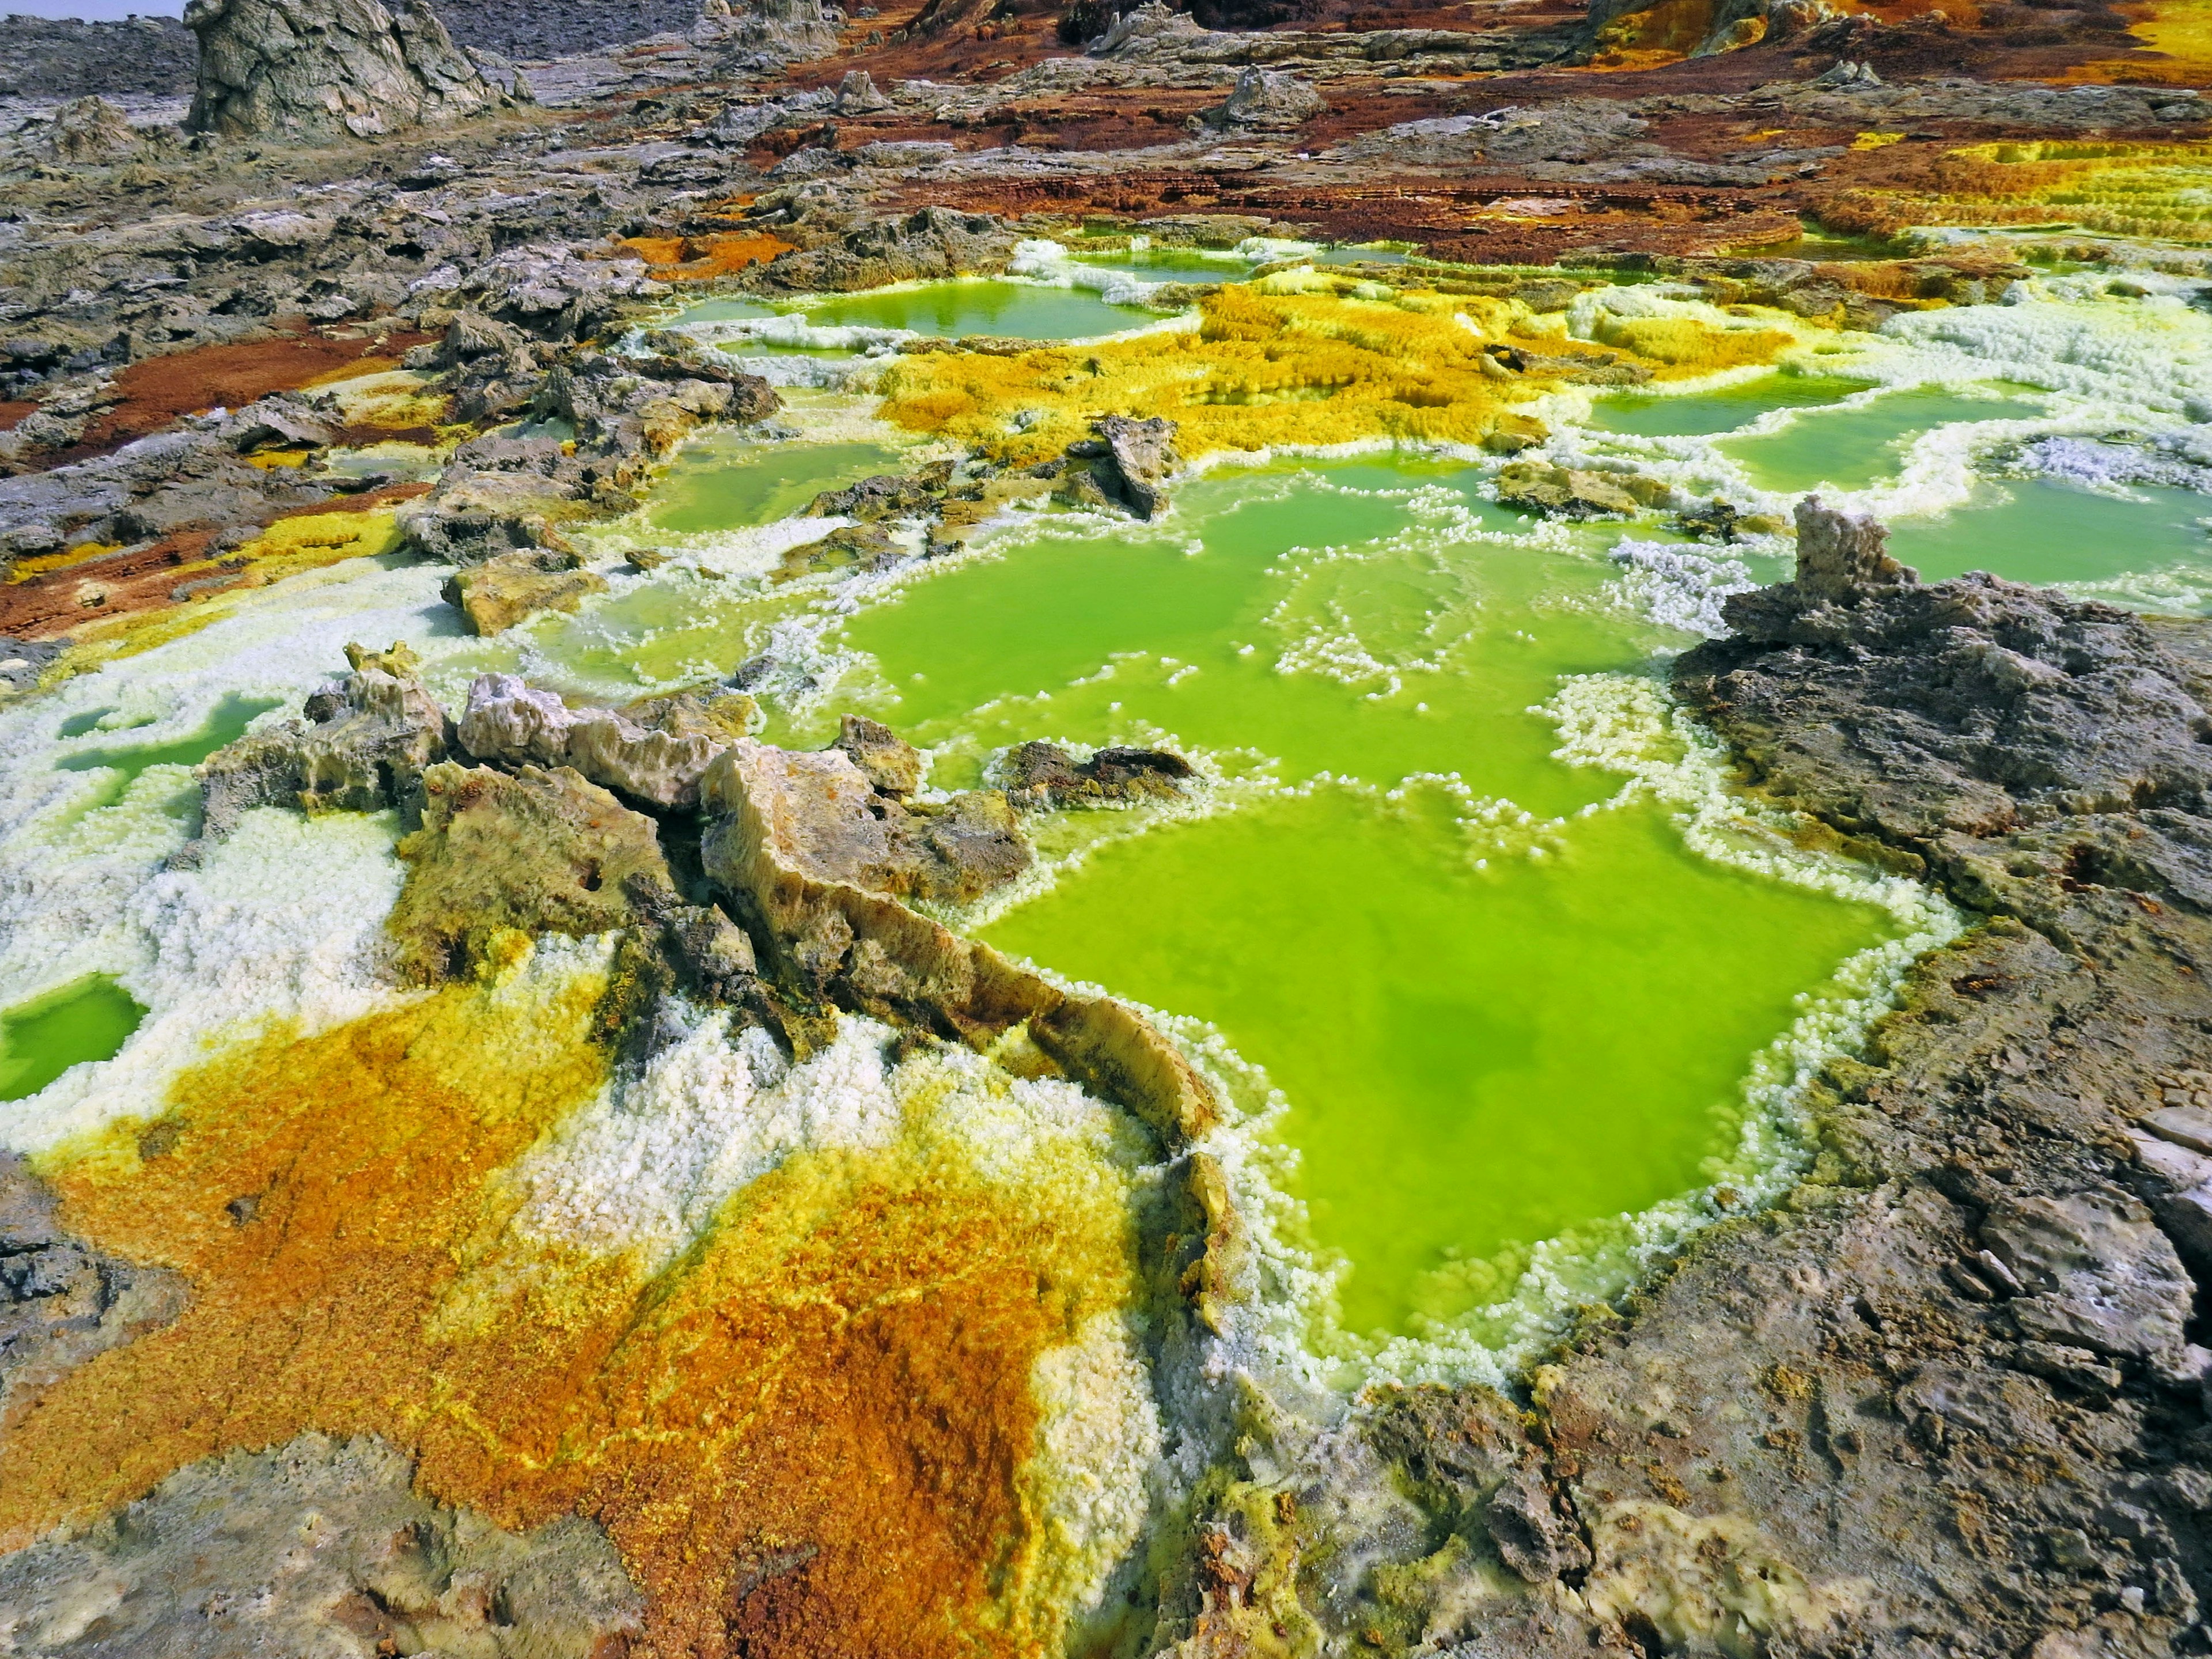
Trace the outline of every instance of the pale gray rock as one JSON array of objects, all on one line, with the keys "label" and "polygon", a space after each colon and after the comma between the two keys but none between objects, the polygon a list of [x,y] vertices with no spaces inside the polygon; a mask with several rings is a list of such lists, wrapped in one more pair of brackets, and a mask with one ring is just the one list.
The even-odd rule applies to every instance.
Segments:
[{"label": "pale gray rock", "polygon": [[2142,1206],[2119,1194],[2089,1190],[2068,1194],[2007,1200],[1993,1208],[1980,1230],[1985,1243],[2028,1292],[2013,1301],[2013,1312],[2024,1335],[2033,1340],[2087,1347],[2106,1354],[2148,1361],[2172,1360],[2180,1356],[2195,1291],[2171,1243]]},{"label": "pale gray rock", "polygon": [[1149,520],[1165,504],[1165,480],[1181,461],[1173,447],[1178,424],[1162,416],[1140,421],[1121,416],[1108,416],[1092,422],[1100,453],[1093,471],[1102,489],[1141,519]]},{"label": "pale gray rock", "polygon": [[456,119],[496,105],[498,97],[424,0],[409,0],[396,14],[375,0],[190,0],[185,21],[199,39],[198,83],[187,127],[230,136],[261,135],[307,142],[369,137],[399,129]]},{"label": "pale gray rock", "polygon": [[863,69],[848,71],[838,87],[834,108],[838,115],[851,116],[883,112],[894,107],[893,100],[878,90],[870,73]]},{"label": "pale gray rock", "polygon": [[310,1432],[267,1451],[236,1451],[187,1466],[118,1514],[80,1533],[55,1535],[0,1558],[0,1623],[11,1651],[88,1659],[241,1659],[248,1654],[331,1655],[437,1652],[459,1659],[580,1659],[622,1652],[642,1631],[642,1601],[603,1529],[572,1516],[517,1534],[470,1510],[444,1507],[416,1492],[411,1460],[377,1437],[340,1440]]},{"label": "pale gray rock", "polygon": [[1802,499],[1795,510],[1797,530],[1796,585],[1808,597],[1841,601],[1867,590],[1917,583],[1917,573],[1900,563],[1886,552],[1887,527],[1872,517],[1847,514],[1825,507],[1816,495]]},{"label": "pale gray rock", "polygon": [[[132,1263],[101,1255],[62,1227],[54,1195],[15,1153],[0,1152],[0,1418],[89,1358],[174,1319],[185,1306],[187,1290],[183,1276],[169,1269]],[[8,1606],[6,1558],[0,1558],[0,1609]],[[0,1640],[5,1640],[5,1613],[0,1613]]]},{"label": "pale gray rock", "polygon": [[729,699],[747,705],[743,712],[721,710],[695,699],[659,699],[629,711],[593,708],[570,710],[556,694],[531,687],[518,676],[489,672],[474,680],[459,727],[459,744],[476,759],[507,765],[572,766],[591,781],[662,809],[696,802],[700,779],[711,762],[743,733],[750,699]]},{"label": "pale gray rock", "polygon": [[1202,112],[1202,119],[1211,126],[1248,130],[1285,130],[1297,127],[1327,111],[1327,101],[1309,82],[1294,75],[1252,65],[1241,70],[1229,98],[1221,105]]}]

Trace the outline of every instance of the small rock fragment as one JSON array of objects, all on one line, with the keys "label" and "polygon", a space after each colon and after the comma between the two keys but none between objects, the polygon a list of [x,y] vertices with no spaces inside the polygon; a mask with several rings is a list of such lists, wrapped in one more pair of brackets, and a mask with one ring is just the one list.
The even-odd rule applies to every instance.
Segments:
[{"label": "small rock fragment", "polygon": [[606,579],[583,568],[580,555],[552,548],[532,548],[496,556],[477,565],[456,572],[441,587],[441,596],[465,613],[472,633],[492,635],[543,610],[574,612],[586,597],[607,591]]}]

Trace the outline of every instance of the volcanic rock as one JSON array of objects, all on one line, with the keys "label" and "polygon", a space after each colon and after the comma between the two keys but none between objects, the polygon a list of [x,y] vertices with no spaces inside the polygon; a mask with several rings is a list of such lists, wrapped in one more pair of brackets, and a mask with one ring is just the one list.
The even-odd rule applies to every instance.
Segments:
[{"label": "volcanic rock", "polygon": [[[221,1650],[212,1641],[179,1648],[179,1633],[213,1623],[209,1610],[251,1606],[253,1628],[274,1650],[297,1654],[397,1650],[402,1643],[453,1653],[522,1653],[569,1659],[618,1650],[641,1632],[641,1601],[606,1534],[594,1523],[569,1516],[521,1534],[504,1530],[477,1513],[441,1506],[416,1492],[412,1461],[377,1438],[335,1439],[312,1431],[265,1450],[233,1452],[186,1466],[128,1508],[125,1524],[53,1537],[0,1559],[0,1602],[9,1608],[13,1635],[43,1652],[68,1652],[88,1598],[112,1599],[100,1640],[116,1654]],[[292,1570],[271,1576],[268,1563],[288,1558]]]},{"label": "volcanic rock", "polygon": [[[1165,478],[1181,462],[1173,447],[1178,423],[1164,417],[1139,420],[1120,416],[1107,416],[1091,422],[1096,436],[1068,446],[1070,483],[1086,470],[1103,500],[1124,507],[1140,519],[1148,520],[1165,503]],[[1089,505],[1077,497],[1074,504]]]},{"label": "volcanic rock", "polygon": [[185,21],[199,40],[198,84],[187,125],[191,130],[233,136],[267,135],[307,142],[366,137],[410,126],[453,120],[495,105],[498,99],[466,56],[455,47],[428,0],[409,0],[395,15],[376,0],[191,0]]},{"label": "volcanic rock", "polygon": [[1009,799],[1025,810],[1165,798],[1177,794],[1181,782],[1194,775],[1188,762],[1170,750],[1115,747],[1099,749],[1089,759],[1078,763],[1064,747],[1036,739],[1009,749],[1000,764]]},{"label": "volcanic rock", "polygon": [[1309,83],[1289,73],[1265,70],[1255,65],[1241,70],[1231,94],[1223,104],[1200,112],[1206,125],[1230,128],[1292,129],[1327,111],[1327,100]]},{"label": "volcanic rock", "polygon": [[708,697],[689,694],[655,698],[620,709],[568,708],[551,692],[531,688],[518,676],[494,673],[477,677],[457,728],[460,746],[476,760],[507,765],[571,766],[589,781],[657,809],[696,802],[700,777],[720,750],[744,735],[757,707],[750,697],[726,692]]},{"label": "volcanic rock", "polygon": [[921,786],[921,758],[918,751],[882,723],[849,714],[842,717],[840,734],[834,745],[849,757],[878,793],[898,799],[912,795]]}]

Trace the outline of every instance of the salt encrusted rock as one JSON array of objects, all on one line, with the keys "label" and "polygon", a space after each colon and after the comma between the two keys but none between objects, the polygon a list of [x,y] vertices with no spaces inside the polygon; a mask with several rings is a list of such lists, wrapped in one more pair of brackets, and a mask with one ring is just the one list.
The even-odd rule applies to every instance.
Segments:
[{"label": "salt encrusted rock", "polygon": [[40,1654],[83,1651],[84,1607],[101,1605],[97,1647],[117,1656],[240,1652],[243,1625],[263,1650],[297,1655],[392,1651],[420,1644],[424,1651],[575,1659],[620,1651],[642,1633],[642,1602],[605,1531],[592,1522],[565,1516],[525,1533],[508,1532],[476,1512],[441,1506],[416,1491],[414,1462],[379,1438],[340,1440],[310,1432],[265,1450],[234,1451],[191,1464],[170,1475],[106,1526],[52,1536],[0,1559],[0,1595],[15,1641]]},{"label": "salt encrusted rock", "polygon": [[456,47],[426,0],[410,0],[394,15],[376,0],[191,0],[184,21],[199,40],[198,83],[187,127],[230,136],[265,135],[309,142],[370,137],[398,129],[458,118],[494,106],[499,99],[467,57]]},{"label": "salt encrusted rock", "polygon": [[518,676],[492,673],[475,679],[458,729],[460,745],[475,759],[508,765],[572,766],[591,781],[660,809],[697,801],[699,780],[713,759],[744,732],[757,708],[750,697],[727,692],[708,699],[689,694],[653,699],[623,708],[569,708],[553,693],[531,688]]},{"label": "salt encrusted rock", "polygon": [[205,836],[220,840],[232,833],[244,811],[263,805],[296,806],[307,811],[374,811],[396,807],[405,823],[419,817],[424,769],[447,757],[452,731],[444,712],[414,678],[415,654],[400,644],[380,654],[356,645],[346,647],[355,672],[326,683],[305,700],[304,719],[241,738],[208,757],[198,768]]},{"label": "salt encrusted rock", "polygon": [[1796,585],[1809,599],[1844,600],[1865,591],[1917,584],[1917,572],[1899,563],[1887,552],[1887,528],[1873,517],[1850,515],[1826,507],[1816,495],[1804,497],[1796,507],[1797,538]]},{"label": "salt encrusted rock", "polygon": [[1165,502],[1165,479],[1181,462],[1173,447],[1178,423],[1164,416],[1139,420],[1111,415],[1092,422],[1093,437],[1067,446],[1068,465],[1056,496],[1072,505],[1085,506],[1110,502],[1125,507],[1139,519],[1149,520]]},{"label": "salt encrusted rock", "polygon": [[1633,514],[1641,505],[1620,477],[1611,474],[1564,467],[1543,461],[1516,461],[1502,469],[1498,483],[1499,501],[1559,517],[1578,519],[1610,514]]},{"label": "salt encrusted rock", "polygon": [[842,716],[840,734],[834,745],[843,751],[866,775],[878,793],[901,799],[912,794],[920,786],[922,763],[919,751],[880,722],[849,714]]},{"label": "salt encrusted rock", "polygon": [[894,107],[893,100],[878,89],[867,70],[855,70],[848,72],[839,85],[834,108],[837,114],[848,117],[885,112]]},{"label": "salt encrusted rock", "polygon": [[569,550],[540,547],[504,553],[455,573],[441,587],[441,595],[465,614],[471,632],[484,636],[496,634],[545,609],[574,612],[586,597],[607,591],[606,579],[581,567],[580,556]]},{"label": "salt encrusted rock", "polygon": [[572,769],[525,766],[513,773],[447,762],[426,772],[422,828],[402,840],[397,849],[409,872],[387,926],[398,944],[400,968],[410,978],[422,984],[460,975],[494,958],[501,933],[563,933],[578,938],[615,931],[666,915],[680,905],[652,819],[630,809]]}]

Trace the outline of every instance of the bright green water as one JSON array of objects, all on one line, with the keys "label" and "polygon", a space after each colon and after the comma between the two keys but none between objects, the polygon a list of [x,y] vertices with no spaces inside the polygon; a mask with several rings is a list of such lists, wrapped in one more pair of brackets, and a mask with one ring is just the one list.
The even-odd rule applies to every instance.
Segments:
[{"label": "bright green water", "polygon": [[[1446,467],[1370,464],[1210,477],[1184,489],[1172,528],[1116,535],[1037,533],[927,577],[859,613],[831,641],[868,653],[882,672],[875,694],[826,708],[790,736],[820,742],[836,708],[865,705],[919,742],[940,744],[937,782],[967,782],[985,751],[1033,736],[1103,744],[1160,732],[1296,791],[1262,788],[1241,809],[1095,846],[1083,866],[982,931],[1000,946],[1158,1007],[1211,1020],[1287,1095],[1314,1241],[1353,1262],[1342,1310],[1352,1329],[1395,1328],[1486,1301],[1510,1249],[1695,1187],[1703,1161],[1734,1144],[1729,1109],[1750,1054],[1790,1024],[1794,995],[1821,984],[1842,957],[1885,935],[1886,917],[1702,862],[1649,807],[1574,818],[1533,837],[1471,824],[1468,797],[1503,797],[1547,819],[1607,798],[1620,780],[1552,760],[1557,731],[1534,712],[1564,674],[1638,665],[1662,636],[1600,603],[1608,569],[1598,562],[1453,533],[1455,506],[1480,526],[1519,529]],[[1353,682],[1276,665],[1329,636]],[[1093,813],[1066,835],[1111,834],[1121,816]],[[1457,773],[1464,791],[1414,781],[1415,775]]]},{"label": "bright green water", "polygon": [[1891,551],[1932,580],[1979,568],[2012,580],[2039,584],[2130,585],[2130,580],[2166,574],[2172,580],[2151,585],[2141,596],[2155,608],[2205,609],[2212,599],[2212,497],[2176,489],[2136,486],[2118,497],[2045,477],[1984,483],[1970,506],[1946,514],[1898,519],[1891,526]]},{"label": "bright green water", "polygon": [[1161,249],[1103,255],[1078,255],[1071,261],[1090,268],[1127,273],[1148,281],[1213,284],[1246,280],[1255,266],[1245,260],[1208,258],[1190,250]]},{"label": "bright green water", "polygon": [[1672,397],[1629,396],[1604,399],[1593,405],[1590,424],[1600,430],[1644,436],[1705,435],[1737,430],[1772,410],[1829,404],[1865,389],[1867,383],[1778,373],[1713,392]]},{"label": "bright green water", "polygon": [[1739,459],[1754,484],[1767,490],[1796,492],[1828,486],[1838,489],[1863,489],[1897,471],[1908,441],[1942,424],[2021,417],[2039,410],[2033,406],[2002,399],[1973,398],[1936,389],[1914,389],[1889,393],[1859,407],[1801,416],[1778,433],[1722,441],[1718,447]]},{"label": "bright green water", "polygon": [[275,701],[232,693],[222,699],[198,732],[165,744],[117,744],[79,751],[56,762],[58,770],[81,772],[107,769],[113,774],[100,787],[88,808],[106,806],[121,799],[131,782],[152,766],[166,764],[193,765],[242,736],[252,720],[278,705]]},{"label": "bright green water", "polygon": [[36,1093],[74,1065],[111,1059],[137,1029],[146,1011],[110,978],[96,975],[0,1013],[0,1100],[18,1100]]},{"label": "bright green water", "polygon": [[665,532],[684,534],[748,527],[773,523],[804,510],[817,494],[875,474],[898,471],[905,463],[898,452],[873,443],[764,443],[712,440],[684,447],[655,495],[647,514],[652,523]]},{"label": "bright green water", "polygon": [[978,334],[1039,339],[1084,338],[1122,331],[1157,320],[1158,314],[1141,308],[1109,306],[1088,291],[974,278],[836,298],[806,309],[808,322],[821,326],[868,326],[902,329],[948,338]]}]

